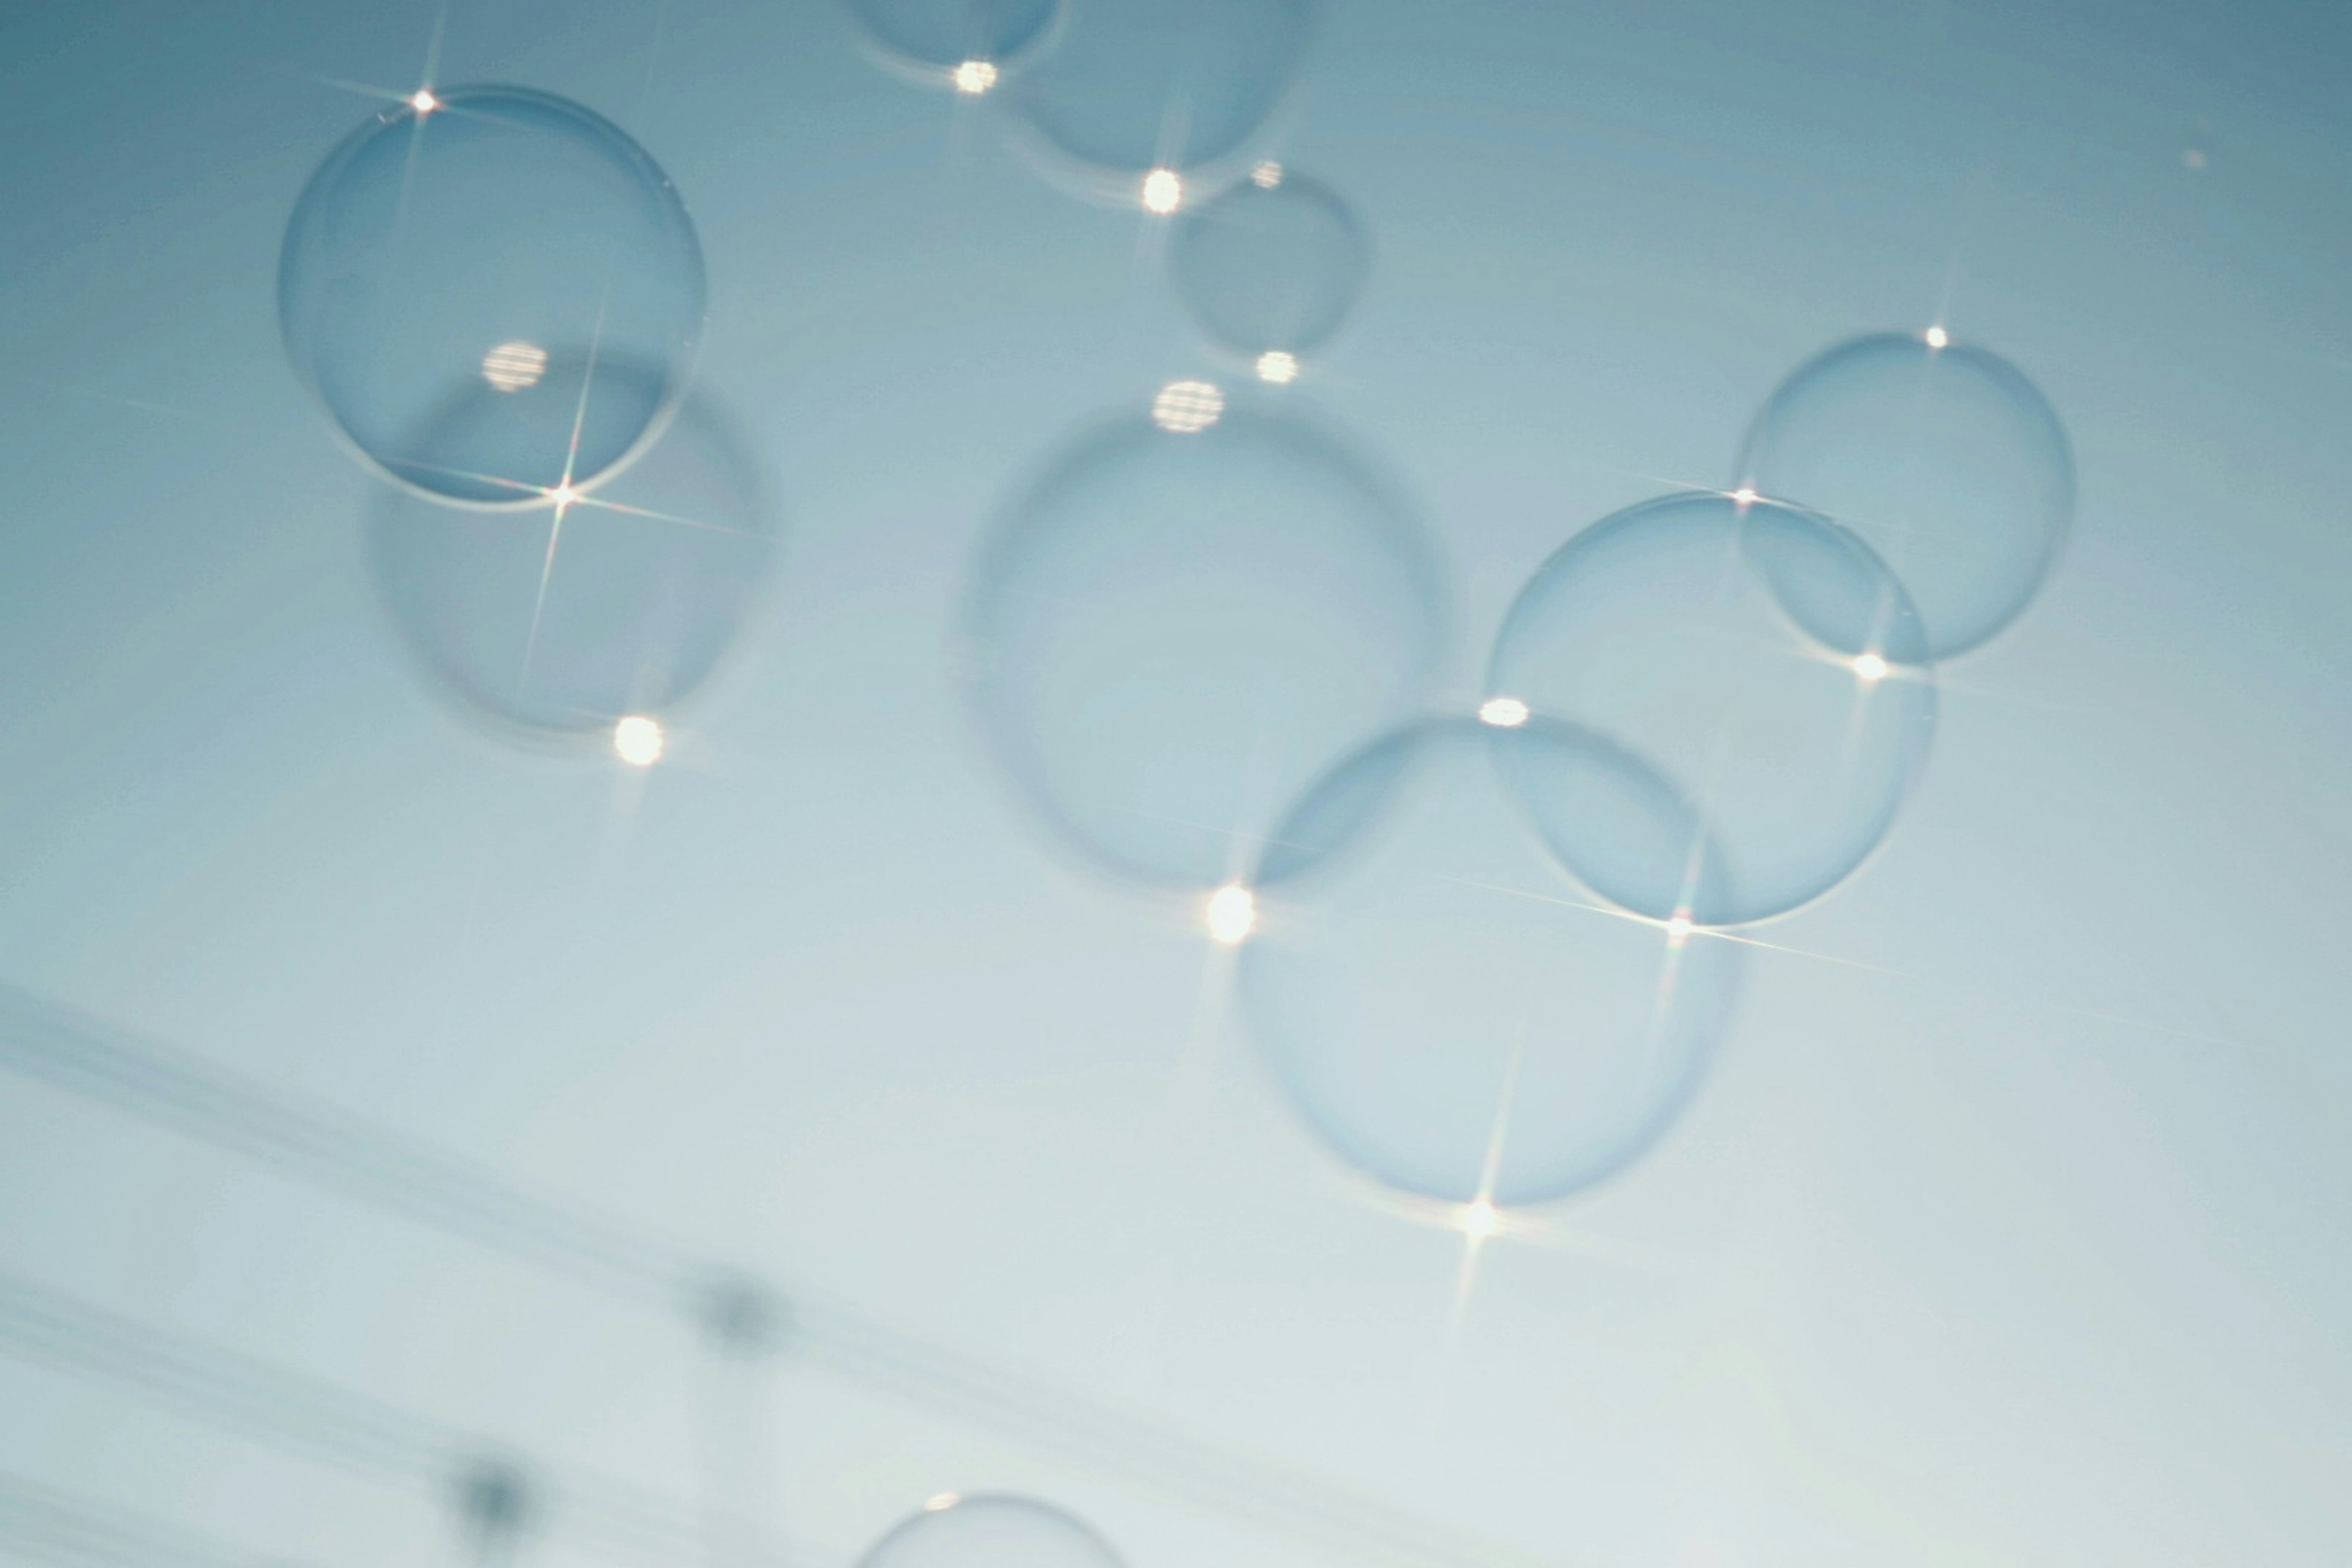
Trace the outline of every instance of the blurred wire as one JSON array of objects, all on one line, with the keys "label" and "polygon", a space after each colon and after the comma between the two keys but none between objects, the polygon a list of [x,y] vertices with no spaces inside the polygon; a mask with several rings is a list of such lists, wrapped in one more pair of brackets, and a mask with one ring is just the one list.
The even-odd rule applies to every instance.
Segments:
[{"label": "blurred wire", "polygon": [[1070,1394],[1029,1373],[996,1366],[894,1329],[853,1304],[812,1289],[774,1289],[751,1270],[703,1258],[671,1243],[514,1186],[486,1169],[408,1140],[350,1113],[271,1089],[183,1052],[142,1039],[15,987],[0,985],[0,1067],[47,1082],[614,1293],[664,1301],[689,1312],[705,1331],[762,1314],[762,1304],[781,1302],[788,1346],[856,1380],[952,1411],[975,1423],[1055,1452],[1140,1489],[1228,1516],[1355,1559],[1406,1563],[1533,1563],[1542,1560],[1391,1507],[1276,1461],[1175,1428],[1142,1412]]}]

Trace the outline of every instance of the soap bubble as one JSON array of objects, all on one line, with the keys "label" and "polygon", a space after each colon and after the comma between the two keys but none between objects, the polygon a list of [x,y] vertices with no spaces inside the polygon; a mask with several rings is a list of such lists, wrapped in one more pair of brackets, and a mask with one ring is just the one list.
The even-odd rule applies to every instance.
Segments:
[{"label": "soap bubble", "polygon": [[1867,546],[1832,523],[1793,508],[1699,491],[1644,502],[1594,523],[1553,554],[1519,592],[1494,643],[1488,693],[1604,735],[1664,779],[1714,844],[1719,861],[1710,877],[1695,879],[1691,836],[1648,802],[1596,775],[1567,794],[1518,792],[1535,825],[1579,880],[1626,909],[1661,920],[1683,914],[1703,925],[1744,923],[1782,913],[1817,898],[1853,873],[1886,836],[1927,753],[1937,703],[1922,628],[1900,585]]},{"label": "soap bubble", "polygon": [[1087,0],[1072,7],[1052,52],[1023,73],[1005,96],[1022,121],[1048,149],[1090,170],[1132,178],[1148,171],[1184,171],[1217,163],[1240,151],[1262,125],[1297,73],[1318,9],[1310,0]]},{"label": "soap bubble", "polygon": [[[847,0],[849,10],[866,35],[888,58],[932,76],[944,76],[968,65],[1001,68],[1032,51],[1047,38],[1062,9],[1062,0]],[[996,83],[992,70],[983,77],[975,72],[955,79],[961,90],[979,92]]]},{"label": "soap bubble", "polygon": [[1328,186],[1284,171],[1270,183],[1243,182],[1181,220],[1171,239],[1169,264],[1180,298],[1205,333],[1225,347],[1254,359],[1273,353],[1294,357],[1320,346],[1339,328],[1360,292],[1370,266],[1370,244],[1352,213]]},{"label": "soap bubble", "polygon": [[743,439],[707,395],[691,394],[660,441],[625,470],[568,503],[493,510],[438,504],[406,489],[381,486],[366,521],[364,544],[370,573],[396,630],[436,689],[508,731],[593,741],[609,736],[634,761],[618,727],[671,709],[702,685],[736,638],[777,550],[767,482]]},{"label": "soap bubble", "polygon": [[1829,516],[1869,542],[1901,579],[1919,611],[1930,657],[1944,659],[1980,646],[2020,616],[2050,572],[2071,526],[2074,475],[2068,442],[2056,415],[2032,382],[2004,358],[1937,335],[1877,334],[1838,344],[1797,369],[1772,395],[1752,423],[1739,463],[1740,484]]},{"label": "soap bubble", "polygon": [[[1581,793],[1593,775],[1645,796],[1668,818],[1682,808],[1672,789],[1601,736],[1546,719],[1499,730],[1466,718],[1423,721],[1391,733],[1347,759],[1313,787],[1277,830],[1256,875],[1258,925],[1241,952],[1239,995],[1249,1030],[1299,1114],[1344,1159],[1391,1186],[1449,1202],[1534,1203],[1577,1191],[1623,1169],[1654,1142],[1690,1098],[1729,1016],[1739,968],[1731,943],[1585,904],[1561,882],[1511,795],[1516,792]],[[1694,825],[1684,819],[1685,846],[1698,845],[1698,880],[1713,874]],[[1507,763],[1511,788],[1496,775],[1494,762]]]},{"label": "soap bubble", "polygon": [[1213,423],[1121,417],[1080,436],[1017,495],[976,553],[961,620],[964,652],[977,710],[1004,767],[1058,837],[1096,864],[1150,885],[1213,888],[1247,865],[1271,820],[1331,759],[1409,710],[1444,650],[1448,631],[1437,555],[1413,511],[1389,485],[1328,433],[1300,420],[1221,400]]},{"label": "soap bubble", "polygon": [[859,1568],[1123,1568],[1122,1559],[1106,1541],[1085,1523],[1062,1510],[1032,1499],[999,1494],[956,1497],[950,1494],[937,1498],[890,1531],[860,1560]]},{"label": "soap bubble", "polygon": [[676,192],[647,154],[617,128],[582,106],[521,87],[456,87],[383,110],[339,146],[312,175],[288,225],[278,278],[281,328],[291,361],[352,446],[394,479],[443,499],[482,505],[533,505],[557,485],[589,486],[655,437],[686,388],[704,308],[704,273],[697,237]]}]

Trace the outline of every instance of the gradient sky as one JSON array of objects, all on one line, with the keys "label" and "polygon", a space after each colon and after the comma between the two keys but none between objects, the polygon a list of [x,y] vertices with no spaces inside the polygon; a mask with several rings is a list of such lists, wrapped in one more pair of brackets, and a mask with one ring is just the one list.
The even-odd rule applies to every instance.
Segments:
[{"label": "gradient sky", "polygon": [[[732,411],[770,468],[789,542],[773,588],[653,773],[510,746],[426,692],[375,607],[359,542],[369,490],[284,363],[272,291],[279,233],[310,169],[372,106],[335,81],[414,86],[434,5],[93,4],[9,8],[0,47],[0,980],[341,1106],[961,1348],[1298,1467],[1546,1563],[1675,1565],[2337,1563],[2352,1557],[2352,1138],[2347,1037],[2352,531],[2340,458],[2352,412],[2352,18],[2327,5],[1900,0],[1624,6],[1352,0],[1333,6],[1264,147],[1347,195],[1378,245],[1360,309],[1297,394],[1408,478],[1451,555],[1460,637],[1444,700],[1471,695],[1494,623],[1528,571],[1580,526],[1675,482],[1724,483],[1749,414],[1789,366],[1843,335],[1943,321],[2024,366],[2068,424],[2082,499],[2069,552],[2021,624],[1946,673],[1936,755],[1895,838],[1851,887],[1759,934],[1739,1019],[1691,1114],[1625,1178],[1486,1243],[1463,1306],[1460,1235],[1387,1210],[1295,1125],[1232,1020],[1191,911],[1091,879],[1041,845],[975,739],[945,648],[966,557],[997,499],[1071,431],[1181,375],[1225,374],[1167,295],[1150,219],[1072,199],[1008,147],[995,110],[889,75],[820,0],[484,0],[450,8],[440,76],[558,91],[620,121],[673,174],[700,229],[711,288],[700,387]],[[0,1077],[0,1260],[16,1276],[494,1433],[528,1450],[689,1492],[708,1482],[697,1352],[673,1315],[613,1302],[15,1076]],[[183,1523],[271,1562],[415,1565],[458,1552],[433,1500],[213,1429],[0,1349],[0,1470]],[[1085,1513],[1140,1567],[1318,1561],[1306,1548],[784,1356],[753,1485],[791,1535],[840,1564],[931,1492],[1024,1488]]]}]

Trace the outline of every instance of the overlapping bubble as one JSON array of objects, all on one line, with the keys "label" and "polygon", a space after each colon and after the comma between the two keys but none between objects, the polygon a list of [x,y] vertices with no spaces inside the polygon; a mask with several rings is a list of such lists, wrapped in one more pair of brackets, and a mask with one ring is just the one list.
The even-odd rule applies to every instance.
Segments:
[{"label": "overlapping bubble", "polygon": [[482,505],[530,505],[562,485],[588,486],[656,436],[688,385],[704,309],[704,271],[697,237],[676,191],[650,157],[620,130],[583,106],[528,88],[484,86],[425,91],[373,118],[332,153],[311,177],[288,224],[278,278],[281,329],[291,361],[352,447],[394,479],[444,500]]},{"label": "overlapping bubble", "polygon": [[1790,374],[1753,420],[1738,465],[1739,485],[1825,514],[1872,544],[1902,581],[1919,612],[1929,656],[1941,660],[1977,647],[2013,622],[2038,592],[2071,529],[2074,487],[2071,451],[2059,419],[2033,384],[2010,362],[1985,349],[1951,342],[1940,328],[1927,334],[1873,334],[1835,345]]},{"label": "overlapping bubble", "polygon": [[1297,357],[1319,348],[1339,330],[1360,293],[1370,267],[1370,242],[1352,212],[1327,185],[1269,163],[1252,176],[1181,219],[1171,240],[1168,265],[1179,295],[1203,332],[1223,346],[1255,361],[1276,354],[1292,369]]},{"label": "overlapping bubble", "polygon": [[1539,718],[1506,729],[1459,718],[1419,721],[1381,738],[1319,779],[1276,831],[1255,876],[1257,924],[1241,958],[1240,997],[1252,1036],[1301,1117],[1344,1159],[1389,1185],[1441,1200],[1510,1205],[1553,1199],[1606,1179],[1651,1145],[1690,1097],[1730,1013],[1738,972],[1738,951],[1727,942],[1582,905],[1561,882],[1512,796],[1555,795],[1572,805],[1600,779],[1624,796],[1640,796],[1694,858],[1694,881],[1704,888],[1716,870],[1701,831],[1673,790],[1603,736]]},{"label": "overlapping bubble", "polygon": [[[1642,761],[1685,803],[1688,834],[1599,778],[1574,796],[1518,790],[1534,823],[1575,877],[1613,902],[1647,916],[1718,925],[1761,921],[1809,903],[1851,875],[1885,837],[1927,754],[1937,705],[1924,629],[1899,584],[1866,545],[1832,522],[1790,507],[1693,491],[1645,502],[1602,520],[1570,540],[1523,586],[1496,636],[1488,675],[1489,700],[1591,729]],[[1715,870],[1698,877],[1696,834],[1711,841]]]},{"label": "overlapping bubble", "polygon": [[1097,865],[1146,884],[1181,889],[1216,886],[1245,868],[1274,817],[1336,756],[1411,710],[1444,653],[1448,630],[1441,565],[1416,513],[1393,487],[1325,429],[1297,417],[1232,405],[1209,383],[1176,383],[1159,395],[1151,415],[1113,419],[1070,442],[1012,501],[975,555],[961,628],[971,694],[998,757],[1059,840]]},{"label": "overlapping bubble", "polygon": [[1034,1499],[1000,1494],[938,1498],[889,1531],[860,1559],[859,1568],[1123,1568],[1122,1558],[1097,1531],[1066,1511]]},{"label": "overlapping bubble", "polygon": [[845,0],[849,9],[868,38],[891,60],[929,75],[946,78],[968,92],[984,91],[996,84],[996,72],[1047,43],[1064,9],[1064,0]]}]

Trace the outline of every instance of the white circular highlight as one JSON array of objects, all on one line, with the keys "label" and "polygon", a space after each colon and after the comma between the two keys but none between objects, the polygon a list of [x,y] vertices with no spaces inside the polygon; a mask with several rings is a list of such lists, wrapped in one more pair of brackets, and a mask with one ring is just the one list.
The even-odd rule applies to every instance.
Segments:
[{"label": "white circular highlight", "polygon": [[621,760],[635,767],[649,768],[660,760],[666,749],[666,735],[658,721],[646,715],[630,715],[623,718],[615,724],[613,736],[614,750]]},{"label": "white circular highlight", "polygon": [[1225,399],[1218,387],[1206,382],[1185,380],[1170,383],[1154,397],[1152,418],[1160,428],[1173,433],[1187,434],[1201,432],[1215,425],[1223,416]]}]

